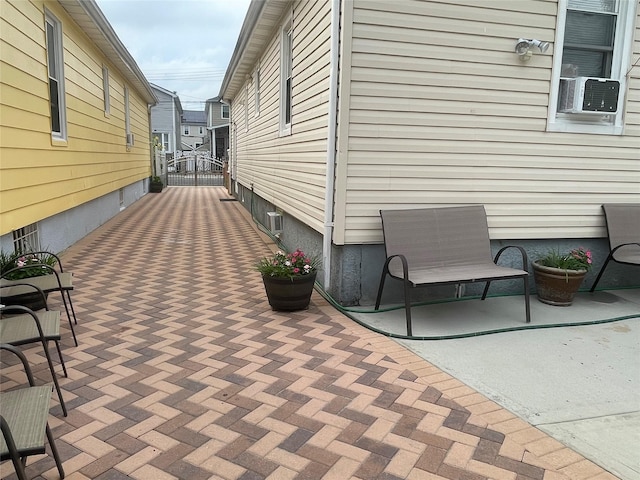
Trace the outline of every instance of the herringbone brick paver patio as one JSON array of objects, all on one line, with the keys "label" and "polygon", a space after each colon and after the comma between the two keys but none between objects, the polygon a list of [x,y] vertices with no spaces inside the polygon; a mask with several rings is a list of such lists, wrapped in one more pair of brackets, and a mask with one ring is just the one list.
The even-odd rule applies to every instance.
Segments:
[{"label": "herringbone brick paver patio", "polygon": [[[273,247],[259,235],[239,203],[219,201],[227,196],[223,188],[171,188],[160,194],[148,195],[65,252],[63,259],[75,276],[79,347],[74,347],[69,334],[64,341],[69,377],[60,380],[70,412],[66,419],[53,397],[50,421],[69,479],[115,480],[120,479],[275,479],[445,479],[458,480],[505,479],[516,480],[605,479],[614,477],[391,340],[362,328],[329,305],[316,291],[309,310],[288,314],[270,311],[259,275],[251,267]],[[57,478],[52,457],[40,456],[30,462],[27,471],[36,478]],[[26,351],[41,381],[48,381],[48,369],[37,348]],[[19,377],[16,365],[2,369],[3,387],[12,387]],[[2,477],[13,478],[10,462],[2,465]]]}]

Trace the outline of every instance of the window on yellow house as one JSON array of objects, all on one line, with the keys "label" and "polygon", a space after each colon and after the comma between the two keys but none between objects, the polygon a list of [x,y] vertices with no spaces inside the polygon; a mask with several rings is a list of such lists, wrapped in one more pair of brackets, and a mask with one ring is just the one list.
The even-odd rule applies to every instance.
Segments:
[{"label": "window on yellow house", "polygon": [[103,82],[103,90],[104,112],[107,117],[110,113],[110,96],[109,75],[109,71],[107,67],[103,66],[102,70]]},{"label": "window on yellow house", "polygon": [[31,251],[40,251],[41,249],[37,222],[23,227],[13,231],[13,243],[15,252],[19,252],[23,253]]},{"label": "window on yellow house", "polygon": [[63,58],[62,39],[62,31],[61,22],[47,10],[45,15],[46,31],[46,45],[49,93],[52,138],[60,140],[66,140],[66,112],[65,99]]}]

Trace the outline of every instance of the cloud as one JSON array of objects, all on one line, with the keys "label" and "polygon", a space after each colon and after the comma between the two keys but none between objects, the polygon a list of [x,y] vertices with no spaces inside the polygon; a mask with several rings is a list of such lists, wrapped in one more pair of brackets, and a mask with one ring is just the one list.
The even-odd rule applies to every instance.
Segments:
[{"label": "cloud", "polygon": [[234,49],[250,0],[95,0],[114,30],[150,82],[168,90],[177,92],[185,110],[200,110],[204,108],[204,101],[217,95],[228,64]]}]

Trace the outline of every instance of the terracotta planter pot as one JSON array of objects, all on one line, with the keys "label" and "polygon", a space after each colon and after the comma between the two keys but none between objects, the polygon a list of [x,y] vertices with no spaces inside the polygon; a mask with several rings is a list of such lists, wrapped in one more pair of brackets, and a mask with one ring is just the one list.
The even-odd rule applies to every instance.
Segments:
[{"label": "terracotta planter pot", "polygon": [[559,306],[568,306],[572,304],[575,294],[580,287],[587,272],[586,270],[568,270],[544,266],[532,261],[535,282],[539,301],[550,305]]},{"label": "terracotta planter pot", "polygon": [[274,311],[291,311],[300,310],[308,308],[313,290],[317,272],[312,273],[314,274],[296,276],[292,278],[263,276],[262,277],[269,303]]}]

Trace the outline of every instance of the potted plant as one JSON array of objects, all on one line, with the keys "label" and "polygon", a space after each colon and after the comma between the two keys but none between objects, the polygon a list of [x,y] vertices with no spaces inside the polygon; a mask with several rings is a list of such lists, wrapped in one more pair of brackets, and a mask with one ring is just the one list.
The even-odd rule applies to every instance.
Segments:
[{"label": "potted plant", "polygon": [[151,176],[150,186],[150,190],[148,190],[152,193],[158,193],[162,191],[163,189],[163,184],[162,179],[158,176],[153,176],[152,178]]},{"label": "potted plant", "polygon": [[267,296],[272,309],[278,311],[292,311],[306,309],[310,302],[319,263],[316,258],[308,256],[298,248],[294,252],[290,253],[279,251],[269,257],[264,257],[256,264],[256,268],[261,274]]},{"label": "potted plant", "polygon": [[544,257],[533,262],[532,263],[538,299],[544,303],[556,306],[568,306],[572,304],[573,299],[585,276],[592,266],[592,252],[580,247],[563,254],[556,250],[552,250]]},{"label": "potted plant", "polygon": [[[16,252],[12,253],[0,252],[0,275],[2,279],[11,283],[16,283],[16,281],[24,281],[21,283],[29,283],[28,279],[34,277],[47,275],[51,273],[52,267],[56,265],[57,261],[56,256],[45,253],[26,253]],[[9,305],[20,305],[25,306],[34,310],[38,310],[46,307],[46,292],[44,300],[40,292],[35,291],[33,292],[2,296],[2,303]]]}]

